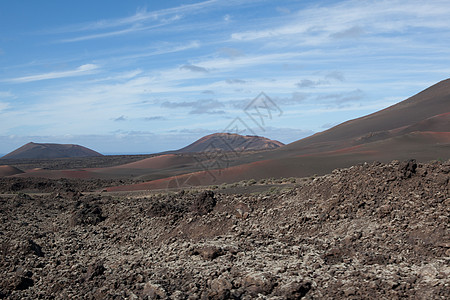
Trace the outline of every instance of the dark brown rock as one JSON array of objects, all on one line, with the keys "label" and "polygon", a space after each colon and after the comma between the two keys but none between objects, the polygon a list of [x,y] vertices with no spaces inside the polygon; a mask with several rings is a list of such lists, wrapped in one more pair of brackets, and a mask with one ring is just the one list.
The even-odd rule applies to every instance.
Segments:
[{"label": "dark brown rock", "polygon": [[280,290],[279,295],[283,297],[284,299],[288,300],[292,300],[301,299],[310,291],[312,286],[311,282],[301,282],[295,281],[281,287]]},{"label": "dark brown rock", "polygon": [[208,298],[217,300],[228,299],[230,298],[230,292],[233,287],[230,281],[224,278],[219,278],[212,280],[209,293],[208,294]]},{"label": "dark brown rock", "polygon": [[192,251],[192,255],[200,255],[203,259],[208,260],[212,260],[222,255],[224,255],[225,251],[221,248],[214,246],[201,246]]},{"label": "dark brown rock", "polygon": [[191,208],[192,211],[200,215],[204,215],[212,211],[216,204],[217,200],[215,197],[214,192],[210,191],[205,191],[200,194],[194,201]]},{"label": "dark brown rock", "polygon": [[271,293],[276,284],[275,278],[269,273],[252,273],[254,274],[249,274],[243,278],[242,282],[242,286],[247,294],[252,296],[256,296],[259,294],[267,295]]},{"label": "dark brown rock", "polygon": [[106,269],[104,266],[102,261],[98,261],[93,264],[90,265],[87,270],[87,275],[89,279],[92,279],[98,276],[99,276],[103,275],[106,270]]}]

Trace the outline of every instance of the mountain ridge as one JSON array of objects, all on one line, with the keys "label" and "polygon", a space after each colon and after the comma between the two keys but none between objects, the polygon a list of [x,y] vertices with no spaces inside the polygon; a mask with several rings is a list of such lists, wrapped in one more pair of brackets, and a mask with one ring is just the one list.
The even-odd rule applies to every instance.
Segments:
[{"label": "mountain ridge", "polygon": [[103,156],[99,153],[86,147],[74,144],[41,143],[30,142],[22,146],[0,158],[1,159],[42,159],[63,158],[78,157],[82,157]]},{"label": "mountain ridge", "polygon": [[202,152],[225,151],[248,151],[269,150],[278,148],[284,146],[284,144],[278,141],[269,139],[261,136],[249,135],[242,135],[231,133],[216,133],[207,135],[199,139],[187,146],[172,152],[173,153],[197,153]]}]

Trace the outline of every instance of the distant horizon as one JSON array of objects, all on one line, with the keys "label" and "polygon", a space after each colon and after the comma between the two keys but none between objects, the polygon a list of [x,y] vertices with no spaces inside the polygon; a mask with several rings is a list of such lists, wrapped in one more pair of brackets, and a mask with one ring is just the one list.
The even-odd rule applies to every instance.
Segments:
[{"label": "distant horizon", "polygon": [[[197,141],[203,137],[208,136],[206,135],[201,137],[200,137],[187,144],[175,149],[168,149],[160,151],[154,152],[132,152],[128,151],[118,152],[103,152],[85,145],[81,144],[67,142],[63,143],[59,143],[48,141],[44,141],[40,142],[32,141],[27,142],[19,146],[4,154],[0,153],[0,158],[29,143],[44,144],[70,144],[79,145],[95,151],[101,154],[106,156],[123,155],[150,155],[162,153],[166,152],[175,151],[187,146]],[[218,134],[222,132],[216,132],[218,133],[212,133],[214,134]],[[253,136],[251,135],[244,135],[247,136]],[[260,136],[258,137],[264,137],[262,136],[258,135]],[[283,142],[282,142],[284,144],[288,144]],[[274,139],[269,139],[272,140]]]},{"label": "distant horizon", "polygon": [[0,152],[8,153],[29,141],[79,144],[104,153],[156,153],[180,148],[201,137],[216,132],[236,132],[246,135],[260,135],[286,144],[332,127],[337,124],[375,112],[406,99],[434,84],[449,77],[450,48],[443,36],[450,36],[450,6],[447,1],[437,0],[429,3],[417,0],[369,1],[338,0],[298,1],[192,0],[156,1],[101,1],[53,2],[25,0],[0,2],[2,37],[0,44]]}]

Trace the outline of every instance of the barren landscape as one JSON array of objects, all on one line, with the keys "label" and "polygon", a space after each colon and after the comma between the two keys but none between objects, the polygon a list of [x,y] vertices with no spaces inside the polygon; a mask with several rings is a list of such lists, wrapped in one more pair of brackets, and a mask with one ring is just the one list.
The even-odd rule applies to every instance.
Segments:
[{"label": "barren landscape", "polygon": [[[1,262],[1,297],[11,299],[83,298],[88,299],[251,299],[259,297],[269,299],[327,299],[334,298],[357,299],[369,298],[376,299],[448,299],[450,295],[450,245],[449,232],[450,192],[450,161],[427,163],[393,161],[387,164],[379,163],[361,164],[345,169],[337,169],[323,176],[285,180],[268,180],[169,192],[165,191],[116,193],[85,192],[113,183],[99,181],[1,178]],[[260,192],[254,193],[242,192],[252,187]]]},{"label": "barren landscape", "polygon": [[[100,156],[88,149],[76,145],[28,144],[2,159],[0,170],[1,298],[22,299],[82,298],[87,299],[365,299],[450,299],[450,154],[449,111],[450,80],[446,80],[398,104],[376,113],[344,123],[305,139],[286,145],[260,137],[225,133],[209,135],[179,150],[149,155],[125,156]],[[60,154],[62,158],[48,158],[47,151]],[[81,158],[80,150],[96,155]]]},{"label": "barren landscape", "polygon": [[164,299],[183,300],[401,299],[450,300],[450,43],[450,1],[396,0],[287,0],[57,1],[0,1],[0,257],[0,299]]}]

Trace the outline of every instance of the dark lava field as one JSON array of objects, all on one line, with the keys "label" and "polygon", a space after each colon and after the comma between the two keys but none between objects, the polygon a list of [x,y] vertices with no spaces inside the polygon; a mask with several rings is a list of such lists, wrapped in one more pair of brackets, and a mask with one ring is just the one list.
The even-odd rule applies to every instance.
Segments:
[{"label": "dark lava field", "polygon": [[[358,165],[345,169],[337,169],[328,175],[295,179],[293,184],[273,186],[269,189],[246,194],[236,185],[233,192],[224,193],[220,187],[199,188],[177,191],[160,191],[133,193],[111,193],[99,192],[106,186],[119,184],[111,181],[56,180],[32,178],[0,178],[0,298],[11,299],[331,299],[450,299],[450,182],[450,161],[426,163],[392,161],[388,164],[376,163]],[[253,187],[265,184],[253,181]]]}]

